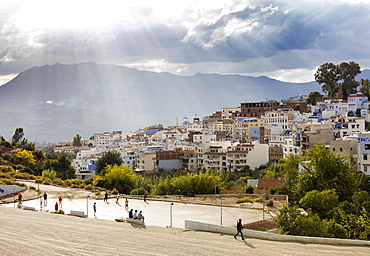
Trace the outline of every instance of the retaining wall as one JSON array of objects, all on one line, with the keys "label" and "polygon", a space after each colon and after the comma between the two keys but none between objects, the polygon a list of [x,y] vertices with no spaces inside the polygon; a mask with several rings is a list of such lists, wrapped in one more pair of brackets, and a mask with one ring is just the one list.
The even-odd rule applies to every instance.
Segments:
[{"label": "retaining wall", "polygon": [[[250,237],[260,239],[270,240],[275,241],[288,241],[310,243],[318,244],[341,245],[368,246],[370,246],[370,241],[356,240],[345,239],[325,238],[317,237],[297,236],[281,235],[270,233],[245,229],[244,228],[243,233],[245,237]],[[236,228],[229,227],[216,225],[193,221],[185,220],[185,229],[214,232],[234,235],[236,232]]]}]

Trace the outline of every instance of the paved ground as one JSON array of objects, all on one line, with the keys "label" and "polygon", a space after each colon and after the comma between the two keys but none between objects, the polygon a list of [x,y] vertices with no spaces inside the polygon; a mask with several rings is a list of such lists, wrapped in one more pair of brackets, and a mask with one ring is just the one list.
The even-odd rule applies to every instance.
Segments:
[{"label": "paved ground", "polygon": [[167,228],[148,226],[144,229],[136,228],[127,223],[121,223],[99,219],[74,217],[43,212],[34,212],[0,206],[0,222],[1,230],[0,235],[1,255],[114,255],[210,255],[215,256],[220,255],[224,256],[231,255],[369,255],[369,247],[341,246],[335,246],[286,242],[278,242],[248,238],[244,241],[235,239],[230,235],[224,235],[213,233],[192,231],[175,228]]},{"label": "paved ground", "polygon": [[[170,202],[155,201],[147,200],[146,203],[141,200],[137,200],[129,199],[129,208],[135,210],[142,211],[145,218],[146,225],[151,225],[163,227],[170,226],[180,228],[184,228],[184,220],[190,220],[203,222],[220,225],[222,220],[222,225],[229,226],[235,226],[237,218],[242,218],[245,223],[254,222],[262,219],[263,215],[261,210],[225,207],[201,205],[192,204],[174,203],[172,206]],[[96,219],[113,220],[119,218],[128,218],[128,213],[124,206],[124,199],[120,198],[118,205],[116,199],[110,198],[107,204],[101,200],[91,199],[87,200],[86,198],[76,198],[72,199],[64,198],[62,208],[65,213],[70,213],[71,210],[80,211],[87,213],[89,218],[95,218],[93,212],[93,203],[95,202],[97,206],[97,210]],[[48,204],[40,206],[40,199],[22,202],[24,206],[30,206],[40,211],[54,211],[55,203],[58,201],[56,197],[49,193],[48,200]],[[5,207],[14,207],[14,204],[9,204]]]},{"label": "paved ground", "polygon": [[[129,199],[129,209],[135,209],[142,212],[145,217],[145,221],[146,225],[151,225],[163,227],[170,226],[178,228],[184,228],[184,220],[190,220],[203,222],[213,224],[229,226],[235,226],[237,219],[242,218],[244,223],[250,223],[264,219],[262,210],[251,209],[220,206],[220,200],[218,200],[219,206],[211,206],[176,202],[171,206],[171,202],[147,200],[146,203],[140,200]],[[48,201],[47,205],[42,204],[42,209],[40,206],[40,199],[22,202],[24,206],[30,206],[40,211],[54,211],[55,204],[61,195],[63,199],[62,208],[65,213],[70,213],[71,210],[80,211],[87,213],[89,218],[95,218],[93,211],[93,203],[95,202],[97,206],[96,219],[114,220],[120,218],[128,218],[128,213],[124,206],[124,198],[120,198],[118,205],[115,198],[110,198],[107,203],[96,199],[95,195],[83,190],[67,188],[40,184],[39,189],[48,193]],[[36,185],[31,182],[23,182],[29,185]],[[8,204],[7,207],[15,207],[15,204]],[[264,218],[271,218],[266,213]],[[91,196],[87,200],[87,195]]]}]

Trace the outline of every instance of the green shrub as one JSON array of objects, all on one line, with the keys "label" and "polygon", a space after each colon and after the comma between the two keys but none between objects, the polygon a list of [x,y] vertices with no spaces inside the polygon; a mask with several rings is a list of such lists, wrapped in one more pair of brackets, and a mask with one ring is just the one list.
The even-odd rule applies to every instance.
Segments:
[{"label": "green shrub", "polygon": [[51,182],[54,184],[59,185],[63,185],[63,183],[64,183],[62,179],[58,178],[56,178]]},{"label": "green shrub", "polygon": [[5,146],[3,147],[11,148],[12,147],[10,143],[7,141],[0,141],[0,146]]},{"label": "green shrub", "polygon": [[116,195],[119,193],[117,189],[115,187],[111,192],[111,194]]},{"label": "green shrub", "polygon": [[70,187],[72,183],[71,184],[70,180],[67,180],[63,181],[63,182],[62,186],[65,187]]},{"label": "green shrub", "polygon": [[66,213],[61,209],[60,209],[57,211],[51,212],[56,214],[60,214],[64,215]]},{"label": "green shrub", "polygon": [[12,179],[12,175],[9,173],[0,173],[0,178],[6,179],[10,179],[8,180]]},{"label": "green shrub", "polygon": [[263,202],[263,198],[261,197],[257,197],[259,198],[255,198],[254,201],[255,202],[263,203],[261,202]]},{"label": "green shrub", "polygon": [[253,201],[251,197],[246,196],[242,198],[241,198],[236,201],[237,204],[244,203],[252,203]]},{"label": "green shrub", "polygon": [[92,190],[93,188],[92,184],[89,184],[83,187],[85,188],[83,189],[88,190]]},{"label": "green shrub", "polygon": [[254,187],[249,185],[250,186],[248,186],[243,189],[243,193],[246,194],[254,194]]},{"label": "green shrub", "polygon": [[31,190],[35,190],[37,189],[33,186],[29,186],[29,189]]},{"label": "green shrub", "polygon": [[12,166],[5,165],[1,165],[0,168],[0,172],[7,173],[11,172],[15,172],[15,171]]},{"label": "green shrub", "polygon": [[144,193],[148,193],[147,192],[144,188],[140,187],[141,188],[138,188],[131,190],[130,195],[144,195]]},{"label": "green shrub", "polygon": [[22,173],[16,172],[14,176],[16,179],[24,179],[29,180],[31,176],[32,175],[26,172],[25,173],[21,172]]}]

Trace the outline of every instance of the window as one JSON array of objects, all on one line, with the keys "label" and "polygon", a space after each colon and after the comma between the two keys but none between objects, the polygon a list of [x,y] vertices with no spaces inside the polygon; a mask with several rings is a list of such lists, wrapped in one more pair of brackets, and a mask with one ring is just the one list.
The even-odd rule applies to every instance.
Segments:
[{"label": "window", "polygon": [[363,160],[367,160],[367,154],[364,154],[363,156]]},{"label": "window", "polygon": [[365,144],[364,147],[365,145],[365,150],[370,150],[370,144]]}]

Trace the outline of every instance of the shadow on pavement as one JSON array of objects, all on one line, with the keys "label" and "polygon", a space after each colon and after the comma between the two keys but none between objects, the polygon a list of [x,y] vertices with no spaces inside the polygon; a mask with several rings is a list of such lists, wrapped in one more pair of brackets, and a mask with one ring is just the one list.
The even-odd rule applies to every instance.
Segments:
[{"label": "shadow on pavement", "polygon": [[249,248],[254,248],[256,247],[252,245],[254,244],[249,243],[245,240],[242,240],[246,246],[251,247]]}]

